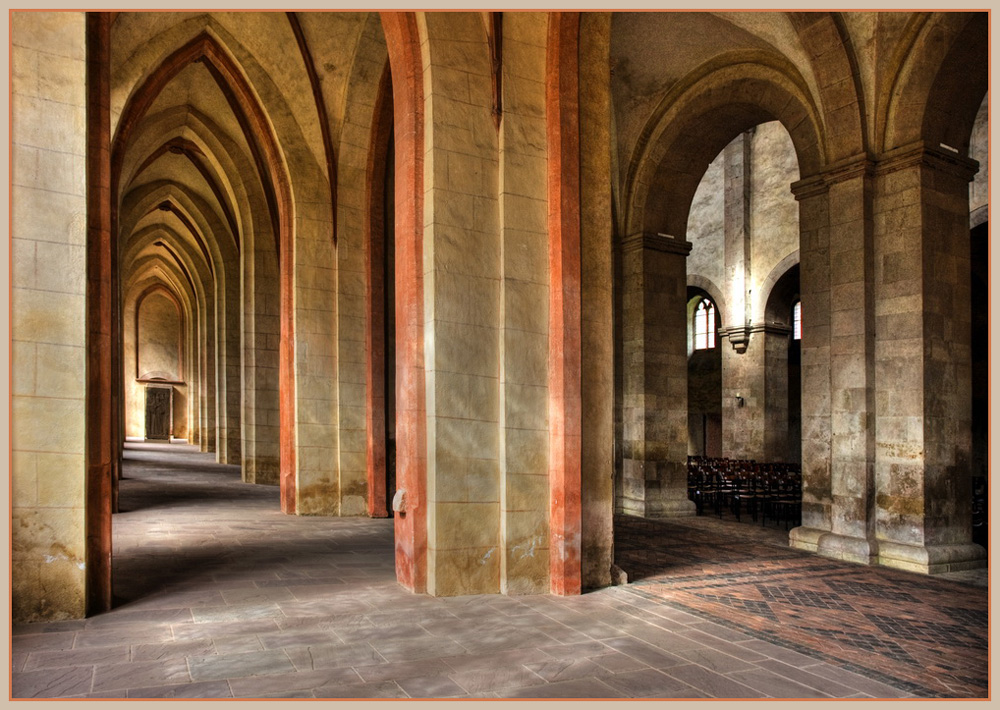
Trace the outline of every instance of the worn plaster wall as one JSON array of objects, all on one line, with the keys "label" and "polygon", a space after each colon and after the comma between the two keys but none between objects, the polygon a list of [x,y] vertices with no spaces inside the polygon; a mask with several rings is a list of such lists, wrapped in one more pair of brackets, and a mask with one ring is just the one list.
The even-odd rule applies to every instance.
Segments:
[{"label": "worn plaster wall", "polygon": [[15,12],[11,14],[12,263],[11,319],[11,526],[12,618],[19,621],[80,617],[84,614],[85,544],[84,512],[86,205],[85,15],[77,12]]}]

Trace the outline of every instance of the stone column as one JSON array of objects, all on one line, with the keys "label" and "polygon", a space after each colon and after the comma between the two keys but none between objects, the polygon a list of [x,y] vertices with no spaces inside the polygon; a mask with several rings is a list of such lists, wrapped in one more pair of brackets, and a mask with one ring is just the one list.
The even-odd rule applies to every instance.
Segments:
[{"label": "stone column", "polygon": [[764,460],[765,402],[765,341],[762,333],[753,333],[751,326],[738,326],[720,333],[719,345],[722,349],[722,453],[725,458]]},{"label": "stone column", "polygon": [[829,256],[830,234],[827,189],[821,178],[812,177],[793,184],[793,191],[799,203],[800,227],[800,291],[803,322],[809,324],[803,331],[801,346],[802,357],[801,380],[802,391],[801,412],[802,440],[802,526],[791,530],[790,546],[816,552],[820,535],[830,530],[832,501],[831,496],[830,343],[830,273]]},{"label": "stone column", "polygon": [[875,527],[879,542],[878,563],[888,566],[930,573],[986,566],[985,550],[971,543],[971,390],[968,184],[978,166],[972,160],[919,145],[897,149],[878,164],[875,221],[876,326],[875,363],[877,378],[876,472],[877,496]]},{"label": "stone column", "polygon": [[803,404],[803,526],[791,532],[791,545],[836,558],[867,564],[875,562],[878,548],[874,533],[874,342],[872,212],[872,164],[864,158],[834,165],[822,175],[798,182],[793,188],[800,202],[803,321],[810,324],[803,332]]},{"label": "stone column", "polygon": [[763,460],[773,462],[787,462],[798,459],[789,455],[789,382],[788,357],[791,328],[780,324],[765,324],[753,329],[758,333],[755,337],[763,340],[764,358],[764,411]]},{"label": "stone column", "polygon": [[876,384],[874,369],[874,337],[871,164],[863,159],[829,172],[824,177],[829,184],[830,330],[830,383],[832,516],[831,533],[820,539],[818,552],[827,556],[868,564],[876,560],[877,544],[874,538],[874,396]]},{"label": "stone column", "polygon": [[[15,623],[83,617],[87,609],[110,608],[110,506],[100,499],[111,485],[111,410],[98,406],[103,415],[87,428],[88,403],[86,381],[89,342],[98,340],[99,333],[88,334],[88,258],[87,91],[87,31],[86,12],[15,12],[11,14],[11,231],[10,394],[11,618]],[[114,373],[107,359],[99,393],[109,399]],[[88,530],[88,502],[97,511]],[[39,74],[51,80],[38,82]]]},{"label": "stone column", "polygon": [[[727,458],[764,460],[764,385],[765,345],[762,337],[751,335],[751,295],[748,289],[752,283],[750,214],[751,200],[751,130],[743,133],[726,146],[723,153],[725,206],[724,249],[726,284],[726,311],[723,315],[724,327],[720,331],[719,345],[722,349],[722,398],[723,456]],[[725,347],[726,340],[732,347]]]},{"label": "stone column", "polygon": [[623,270],[625,289],[623,315],[624,355],[624,397],[623,510],[629,514],[651,517],[695,515],[695,505],[687,499],[686,480],[687,433],[686,258],[692,247],[691,243],[664,235],[639,233],[623,241]]}]

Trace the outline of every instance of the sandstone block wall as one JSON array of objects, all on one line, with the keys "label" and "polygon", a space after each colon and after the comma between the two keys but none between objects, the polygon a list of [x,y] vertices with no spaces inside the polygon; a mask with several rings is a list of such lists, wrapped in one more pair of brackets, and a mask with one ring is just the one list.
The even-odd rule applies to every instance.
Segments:
[{"label": "sandstone block wall", "polygon": [[17,12],[11,14],[12,48],[12,257],[13,261],[12,306],[11,478],[12,496],[12,613],[19,620],[80,617],[84,610],[85,550],[84,546],[86,251],[85,14]]}]

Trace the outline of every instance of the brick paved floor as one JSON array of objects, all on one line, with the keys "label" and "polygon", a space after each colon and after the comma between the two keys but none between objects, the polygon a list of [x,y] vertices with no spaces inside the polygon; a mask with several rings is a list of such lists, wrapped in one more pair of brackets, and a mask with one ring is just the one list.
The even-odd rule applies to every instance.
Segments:
[{"label": "brick paved floor", "polygon": [[980,586],[883,568],[868,567],[819,557],[778,544],[756,525],[714,526],[707,520],[668,522],[619,517],[615,521],[617,563],[627,572],[634,591],[740,631],[876,679],[900,685],[921,697],[986,697],[988,688],[988,591]]},{"label": "brick paved floor", "polygon": [[[738,586],[710,575],[734,575],[739,551],[723,540],[715,560],[686,558],[683,575],[668,557],[633,573],[635,583],[572,597],[493,595],[441,598],[405,593],[394,580],[392,521],[285,516],[279,512],[277,488],[241,484],[237,466],[219,466],[190,446],[128,445],[120,513],[114,516],[115,610],[89,619],[14,626],[11,647],[12,697],[103,698],[796,698],[902,698],[946,693],[931,685],[889,668],[873,669],[824,645],[820,651],[808,639],[828,639],[837,628],[828,622],[810,622],[818,631],[795,627],[798,636],[786,637],[764,612],[733,614],[740,602],[721,603],[697,594],[766,604],[780,621],[846,612],[839,606],[865,596],[851,574],[830,579],[856,586],[800,586],[779,576],[787,562],[797,566],[788,577],[829,561],[800,555],[762,541],[773,576],[759,584]],[[954,598],[937,599],[951,611],[901,630],[934,638],[944,656],[932,658],[909,642],[897,645],[919,663],[955,664],[949,633],[980,624],[980,606],[961,585],[937,587]],[[619,550],[653,535],[676,559],[685,545],[706,551],[713,531],[697,531],[698,520],[676,530],[631,524],[619,521]],[[864,631],[877,640],[899,633],[889,610],[881,610]],[[982,687],[960,682],[985,655],[970,645],[968,661],[951,694],[982,695]],[[926,592],[879,575],[870,583],[926,601]],[[699,534],[679,545],[685,530]]]}]

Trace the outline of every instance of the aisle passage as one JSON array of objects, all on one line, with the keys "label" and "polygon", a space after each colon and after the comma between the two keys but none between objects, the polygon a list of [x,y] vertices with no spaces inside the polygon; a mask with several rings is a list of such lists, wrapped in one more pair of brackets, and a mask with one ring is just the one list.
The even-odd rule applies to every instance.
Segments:
[{"label": "aisle passage", "polygon": [[[674,569],[635,569],[635,583],[575,596],[478,596],[439,598],[406,593],[394,580],[392,520],[284,516],[279,512],[277,488],[242,484],[237,467],[216,465],[209,456],[187,446],[128,444],[120,512],[114,517],[116,610],[95,618],[15,626],[12,647],[13,697],[391,698],[618,698],[889,697],[985,695],[985,686],[957,685],[948,693],[935,684],[893,678],[832,652],[822,652],[803,639],[791,640],[732,615],[726,604],[694,604],[705,592],[690,586],[693,580],[720,587],[713,595],[741,596],[707,559],[685,568],[679,585],[668,581]],[[640,536],[651,546],[672,538],[689,547],[682,528],[650,526],[624,519],[618,522],[625,567]],[[946,590],[963,592],[952,606],[969,609],[972,622],[984,590],[946,582]],[[710,558],[712,545],[732,552],[732,542],[698,535],[698,553]],[[780,547],[769,545],[770,563],[781,569]],[[783,559],[833,564],[797,554]],[[806,601],[795,609],[801,615],[816,613]],[[871,654],[885,653],[876,643]]]}]

